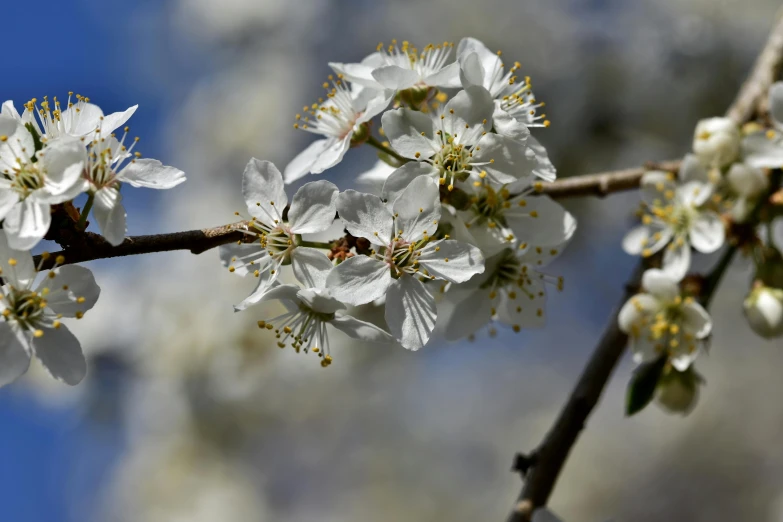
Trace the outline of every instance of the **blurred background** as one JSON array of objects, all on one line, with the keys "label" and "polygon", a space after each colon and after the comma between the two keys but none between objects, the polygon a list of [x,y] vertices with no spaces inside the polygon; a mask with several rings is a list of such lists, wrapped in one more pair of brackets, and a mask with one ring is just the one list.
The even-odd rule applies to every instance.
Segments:
[{"label": "blurred background", "polygon": [[[0,520],[7,521],[454,521],[503,520],[520,489],[520,478],[508,472],[515,452],[533,449],[551,424],[589,354],[635,260],[621,252],[620,240],[632,222],[639,196],[631,192],[604,200],[569,200],[564,203],[580,220],[579,234],[549,271],[565,276],[565,291],[549,300],[549,328],[539,331],[480,333],[473,343],[435,342],[419,353],[341,342],[334,351],[335,363],[324,371],[315,358],[280,349],[255,326],[262,308],[235,315],[230,307],[249,293],[251,283],[221,270],[215,250],[198,256],[177,252],[90,263],[103,290],[97,308],[73,326],[90,360],[89,377],[75,389],[56,383],[36,367],[21,381],[0,391]],[[166,192],[137,189],[125,192],[130,235],[207,227],[230,222],[241,208],[241,170],[252,155],[282,167],[313,138],[292,128],[294,113],[320,96],[328,61],[357,62],[381,41],[408,39],[419,45],[474,36],[521,63],[554,124],[539,133],[562,177],[680,156],[689,150],[695,121],[724,112],[765,40],[779,0],[454,0],[381,2],[352,0],[138,0],[133,2],[46,0],[4,3],[2,98],[17,102],[75,91],[90,97],[108,113],[140,104],[130,124],[144,154],[187,171],[188,183]],[[626,356],[568,464],[553,497],[552,508],[567,521],[783,521],[783,412],[777,400],[783,393],[783,346],[753,336],[740,312],[751,274],[749,265],[740,259],[726,278],[711,308],[715,318],[713,350],[696,365],[707,381],[696,409],[689,417],[669,416],[654,406],[630,420],[623,417],[624,390],[634,365]],[[371,150],[355,149],[328,176],[343,189],[375,161]]]}]

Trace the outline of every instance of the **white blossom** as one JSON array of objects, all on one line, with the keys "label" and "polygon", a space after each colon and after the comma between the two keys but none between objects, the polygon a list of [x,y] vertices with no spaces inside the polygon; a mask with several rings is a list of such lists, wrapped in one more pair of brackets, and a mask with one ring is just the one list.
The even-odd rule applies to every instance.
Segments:
[{"label": "white blossom", "polygon": [[686,415],[690,413],[698,402],[701,378],[691,366],[686,371],[682,372],[672,368],[669,368],[660,379],[657,385],[655,394],[656,402],[668,412]]},{"label": "white blossom", "polygon": [[396,40],[392,40],[392,44],[387,47],[380,43],[376,51],[365,58],[359,63],[329,63],[331,67],[350,81],[360,85],[378,90],[388,89],[399,91],[415,88],[427,93],[428,88],[459,88],[459,64],[455,62],[446,64],[454,44],[447,42],[437,45],[429,44],[420,50],[412,46],[405,40],[399,47]]},{"label": "white blossom", "polygon": [[740,154],[741,138],[739,129],[733,119],[722,117],[715,117],[699,121],[695,129],[693,145],[693,150],[702,162],[710,166],[719,168],[727,166],[736,160]]},{"label": "white blossom", "polygon": [[506,73],[500,54],[492,52],[479,40],[468,37],[461,40],[458,46],[457,57],[461,67],[461,79],[463,86],[479,85],[488,90],[495,104],[493,116],[494,127],[499,134],[515,138],[525,138],[530,134],[529,127],[549,127],[549,122],[544,114],[538,114],[537,110],[545,105],[537,101],[532,91],[530,76],[520,81],[515,73],[520,69],[521,65],[516,61]]},{"label": "white blossom", "polygon": [[743,306],[745,315],[751,328],[759,335],[766,338],[773,338],[783,335],[783,290],[762,285],[758,285],[753,289],[745,300]]},{"label": "white blossom", "polygon": [[750,166],[762,168],[783,168],[783,82],[775,82],[769,90],[769,115],[774,129],[752,133],[742,140],[742,149],[743,161]]},{"label": "white blossom", "polygon": [[563,287],[563,278],[547,274],[541,270],[561,253],[575,230],[575,225],[559,244],[545,246],[522,243],[519,248],[506,248],[486,260],[484,273],[463,284],[449,289],[445,298],[454,305],[446,321],[445,337],[450,340],[458,340],[471,335],[489,323],[495,322],[510,326],[516,333],[522,329],[541,327],[545,321],[545,308],[548,286],[555,287],[559,292]]},{"label": "white blossom", "polygon": [[120,191],[121,184],[126,183],[134,187],[141,187],[157,189],[170,189],[184,182],[186,178],[184,172],[173,167],[163,165],[160,161],[152,159],[140,159],[139,154],[132,152],[138,138],[126,147],[127,130],[121,139],[117,140],[113,135],[105,138],[97,137],[89,143],[86,167],[84,173],[86,184],[85,189],[95,198],[92,210],[102,234],[109,243],[116,246],[123,242],[126,231],[126,214]]},{"label": "white blossom", "polygon": [[645,213],[642,217],[642,224],[628,232],[623,241],[623,247],[626,252],[633,255],[651,256],[668,245],[663,256],[663,270],[679,281],[689,270],[691,259],[691,246],[701,253],[712,253],[723,245],[725,238],[725,228],[720,216],[712,210],[703,207],[710,197],[713,189],[711,184],[702,179],[698,179],[688,162],[684,162],[679,174],[681,184],[676,183],[672,173],[657,171],[646,172],[641,181],[641,191],[645,206]]},{"label": "white blossom", "polygon": [[659,269],[649,269],[642,275],[642,292],[632,297],[621,309],[618,318],[620,329],[629,335],[635,362],[639,363],[655,359],[666,353],[672,365],[679,371],[685,371],[697,356],[700,349],[704,344],[712,329],[712,321],[707,311],[690,296],[682,297],[676,278]]},{"label": "white blossom", "polygon": [[238,311],[258,302],[277,279],[281,266],[291,264],[296,278],[304,282],[308,280],[308,273],[326,258],[325,254],[317,249],[301,246],[301,235],[324,231],[333,223],[336,212],[337,187],[328,181],[322,180],[305,184],[295,193],[285,220],[283,214],[288,202],[281,173],[272,163],[252,158],[243,172],[242,192],[251,218],[245,234],[254,237],[253,242],[220,246],[220,258],[230,271],[242,275],[252,274],[259,280],[256,288],[249,297],[234,308]]},{"label": "white blossom", "polygon": [[750,216],[759,199],[766,191],[769,185],[769,179],[764,170],[742,163],[733,163],[725,177],[730,194],[731,207],[729,212],[732,219],[739,223],[745,222]]},{"label": "white blossom", "polygon": [[[69,92],[65,110],[63,110],[56,96],[51,103],[45,95],[39,107],[35,98],[25,104],[25,111],[20,116],[15,108],[12,101],[7,101],[3,104],[2,113],[10,115],[22,123],[29,123],[44,140],[57,138],[64,135],[80,138],[84,137],[91,138],[107,138],[118,128],[125,124],[137,109],[138,105],[133,106],[122,112],[117,112],[104,116],[103,111],[96,105],[91,103],[89,98]],[[72,96],[77,100],[72,102]]]},{"label": "white blossom", "polygon": [[371,168],[356,176],[356,180],[357,184],[372,193],[381,194],[384,184],[391,174],[396,171],[396,168],[382,160],[378,160]]},{"label": "white blossom", "polygon": [[439,111],[427,114],[405,108],[387,111],[382,118],[383,129],[393,149],[402,156],[415,161],[405,164],[389,177],[386,186],[393,184],[397,192],[415,177],[427,174],[452,190],[456,183],[466,181],[469,176],[499,184],[511,183],[521,179],[532,181],[535,176],[548,181],[555,180],[555,170],[547,160],[544,164],[540,156],[546,157],[545,151],[534,140],[530,146],[523,140],[517,140],[489,132],[492,127],[493,102],[485,88],[473,86],[459,92]]},{"label": "white blossom", "polygon": [[51,205],[71,200],[84,189],[81,176],[86,161],[85,146],[77,139],[67,136],[47,142],[42,150],[37,151],[33,137],[21,122],[7,116],[0,116],[0,173],[4,174],[0,182],[0,218],[4,219],[3,227],[8,237],[9,244],[15,249],[26,250],[36,245],[48,231],[51,220],[50,211]]},{"label": "white blossom", "polygon": [[377,326],[355,318],[345,313],[346,305],[333,297],[331,289],[325,287],[326,279],[332,268],[332,263],[324,256],[313,259],[306,277],[305,288],[287,284],[273,286],[262,296],[261,301],[280,300],[286,308],[286,312],[270,320],[257,322],[259,327],[274,331],[278,339],[277,344],[281,349],[290,343],[297,353],[302,349],[306,353],[313,350],[321,359],[321,365],[325,367],[332,363],[332,359],[327,325],[331,326],[345,333],[355,339],[371,342],[393,342],[395,338]]},{"label": "white blossom", "polygon": [[328,99],[322,103],[303,107],[304,115],[298,113],[294,127],[325,137],[312,143],[289,163],[284,170],[285,183],[290,183],[310,173],[318,174],[338,164],[356,138],[365,139],[370,130],[363,125],[386,108],[394,95],[393,91],[348,86],[342,77],[335,78],[330,76],[332,84],[324,83]]},{"label": "white blossom", "polygon": [[327,286],[340,301],[353,305],[368,303],[385,296],[386,300],[385,318],[391,332],[406,349],[417,350],[428,342],[437,318],[435,302],[427,281],[438,280],[456,283],[464,282],[484,270],[484,260],[480,251],[471,245],[448,239],[436,239],[435,235],[440,220],[441,210],[437,185],[428,176],[421,176],[412,181],[396,200],[390,211],[380,197],[349,190],[340,194],[337,203],[339,215],[352,235],[365,238],[374,246],[371,256],[359,255],[350,258],[335,267],[327,279]]},{"label": "white blossom", "polygon": [[[57,268],[51,271],[36,286],[37,270],[30,252],[17,250],[9,246],[5,232],[0,230],[0,267],[4,283],[0,300],[3,320],[0,324],[0,386],[8,384],[27,371],[32,354],[36,355],[53,377],[71,385],[79,384],[86,372],[86,364],[78,339],[59,321],[64,317],[74,317],[80,319],[97,301],[100,291],[90,270],[83,267],[71,265]],[[57,258],[57,264],[63,263],[64,259]]]},{"label": "white blossom", "polygon": [[[486,183],[480,183],[469,192],[470,203],[466,210],[457,213],[469,234],[465,240],[479,247],[486,254],[493,254],[509,246],[514,247],[519,244],[523,250],[529,245],[548,247],[563,244],[572,236],[576,228],[576,220],[563,207],[547,196],[536,196],[533,187],[519,189],[520,184],[505,185],[498,189]],[[455,237],[462,239],[456,232]]]}]

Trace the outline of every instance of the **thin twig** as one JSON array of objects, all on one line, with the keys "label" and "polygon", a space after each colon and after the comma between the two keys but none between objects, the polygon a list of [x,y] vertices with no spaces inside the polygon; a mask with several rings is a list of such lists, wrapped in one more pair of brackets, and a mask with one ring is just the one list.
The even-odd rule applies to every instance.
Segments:
[{"label": "thin twig", "polygon": [[[617,319],[619,308],[629,297],[632,290],[638,283],[642,272],[641,262],[635,272],[619,305],[612,314],[595,350],[555,423],[535,452],[533,462],[526,474],[524,486],[508,519],[509,522],[529,522],[535,509],[546,505],[567,458],[590,414],[596,405],[617,363],[625,350],[628,336],[619,330]],[[764,109],[766,93],[783,61],[783,18],[779,18],[748,79],[743,85],[734,102],[727,112],[727,116],[742,124]],[[709,278],[709,283],[704,290],[703,301],[708,302],[714,293],[722,275],[729,265],[735,250],[730,247]]]},{"label": "thin twig", "polygon": [[571,177],[544,184],[542,193],[550,196],[555,199],[562,199],[571,197],[592,196],[604,197],[614,192],[630,190],[638,188],[641,179],[645,172],[652,170],[659,170],[675,172],[679,169],[681,160],[670,160],[656,163],[649,163],[644,166],[593,174]]}]

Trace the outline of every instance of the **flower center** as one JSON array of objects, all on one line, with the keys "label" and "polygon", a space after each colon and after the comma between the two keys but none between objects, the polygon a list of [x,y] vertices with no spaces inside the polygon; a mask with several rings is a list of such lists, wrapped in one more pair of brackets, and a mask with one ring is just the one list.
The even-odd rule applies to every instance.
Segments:
[{"label": "flower center", "polygon": [[296,236],[290,230],[288,223],[284,222],[270,226],[255,220],[251,220],[252,230],[258,237],[258,242],[266,249],[269,256],[276,260],[282,258],[282,263],[286,264],[290,263],[290,255],[296,247],[298,243]]},{"label": "flower center", "polygon": [[[31,192],[44,186],[45,178],[44,174],[35,163],[27,162],[15,168],[10,176],[11,186],[24,200]],[[6,174],[7,178],[10,175]]]},{"label": "flower center", "polygon": [[426,244],[427,240],[422,240],[417,243],[412,243],[399,239],[394,241],[387,247],[382,259],[387,263],[392,270],[393,276],[398,277],[404,273],[413,273],[418,272],[418,259],[421,254],[420,250],[423,245]]},{"label": "flower center", "polygon": [[9,285],[5,298],[8,305],[3,314],[7,320],[13,319],[23,328],[29,330],[34,330],[38,328],[43,317],[45,307],[47,306],[45,295],[49,291],[46,287],[41,293],[25,289],[17,289]]}]

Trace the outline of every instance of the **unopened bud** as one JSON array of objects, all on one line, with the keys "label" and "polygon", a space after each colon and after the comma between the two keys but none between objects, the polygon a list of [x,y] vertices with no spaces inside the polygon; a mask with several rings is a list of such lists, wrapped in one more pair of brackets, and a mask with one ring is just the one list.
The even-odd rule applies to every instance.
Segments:
[{"label": "unopened bud", "polygon": [[757,284],[750,293],[744,302],[744,312],[750,326],[756,333],[765,338],[773,338],[783,335],[783,289],[767,287],[762,284]]}]

